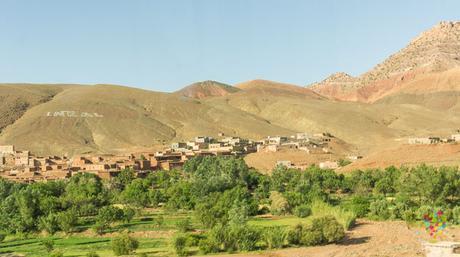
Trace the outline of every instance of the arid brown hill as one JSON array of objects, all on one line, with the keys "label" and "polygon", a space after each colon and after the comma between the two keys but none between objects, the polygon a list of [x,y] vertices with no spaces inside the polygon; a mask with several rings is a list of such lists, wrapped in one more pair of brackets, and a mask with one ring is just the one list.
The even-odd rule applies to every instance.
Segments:
[{"label": "arid brown hill", "polygon": [[[404,48],[391,56],[381,63],[377,65],[371,70],[356,78],[348,76],[332,76],[318,83],[311,85],[311,87],[314,91],[331,98],[343,100],[353,101],[374,102],[386,96],[388,91],[394,92],[405,87],[405,85],[422,75],[433,74],[446,71],[460,66],[460,22],[442,22],[431,29],[423,33],[412,41]],[[439,83],[438,88],[443,87]]]},{"label": "arid brown hill", "polygon": [[239,89],[223,83],[207,80],[209,81],[205,81],[194,83],[180,90],[175,92],[176,94],[188,97],[199,99],[216,96],[222,96],[237,92]]}]

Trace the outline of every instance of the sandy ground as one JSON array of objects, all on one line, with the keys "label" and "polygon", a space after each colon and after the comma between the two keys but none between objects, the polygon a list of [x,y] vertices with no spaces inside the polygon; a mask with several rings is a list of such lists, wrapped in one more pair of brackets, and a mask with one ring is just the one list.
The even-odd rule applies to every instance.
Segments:
[{"label": "sandy ground", "polygon": [[365,157],[364,158],[342,168],[341,171],[350,171],[356,169],[383,168],[393,165],[398,166],[416,166],[422,163],[430,165],[439,166],[443,165],[450,166],[455,166],[460,165],[460,144],[450,144],[428,145],[409,145],[405,144],[398,147],[377,152]]},{"label": "sandy ground", "polygon": [[[370,257],[406,257],[425,256],[422,247],[422,242],[431,238],[420,228],[409,228],[405,222],[397,221],[377,222],[360,220],[354,228],[348,233],[346,238],[342,243],[338,244],[324,246],[286,249],[254,253],[238,254],[215,255],[215,257],[311,257],[353,257],[357,256]],[[456,241],[460,238],[460,229],[449,230],[443,235],[443,240]]]}]

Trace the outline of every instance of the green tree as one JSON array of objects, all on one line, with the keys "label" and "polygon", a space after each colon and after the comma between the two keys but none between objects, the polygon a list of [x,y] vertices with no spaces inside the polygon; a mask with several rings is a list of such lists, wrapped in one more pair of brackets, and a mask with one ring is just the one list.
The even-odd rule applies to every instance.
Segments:
[{"label": "green tree", "polygon": [[127,185],[122,193],[122,198],[125,203],[132,204],[139,207],[146,207],[150,202],[150,198],[148,193],[149,189],[148,182],[143,179],[134,179],[131,183]]},{"label": "green tree", "polygon": [[65,208],[76,207],[78,206],[78,211],[79,215],[94,215],[97,211],[97,207],[103,206],[108,203],[108,196],[107,192],[102,183],[101,179],[97,176],[93,174],[89,173],[80,173],[76,175],[71,177],[68,183],[65,188],[65,192],[62,197],[63,202]]},{"label": "green tree", "polygon": [[283,215],[289,213],[289,209],[290,209],[288,202],[284,196],[280,193],[276,191],[272,191],[270,194],[271,207],[270,208],[272,214],[279,215]]},{"label": "green tree", "polygon": [[105,206],[98,210],[99,211],[96,217],[96,222],[95,229],[98,233],[102,233],[107,228],[111,227],[114,222],[123,220],[124,218],[124,213],[122,209],[112,206]]},{"label": "green tree", "polygon": [[58,215],[53,213],[49,213],[49,214],[45,216],[41,216],[39,220],[39,227],[40,229],[45,231],[49,234],[52,235],[58,231],[59,229]]},{"label": "green tree", "polygon": [[66,211],[58,213],[57,216],[57,222],[61,230],[68,234],[69,233],[73,232],[78,223],[78,215],[76,210],[72,208]]}]

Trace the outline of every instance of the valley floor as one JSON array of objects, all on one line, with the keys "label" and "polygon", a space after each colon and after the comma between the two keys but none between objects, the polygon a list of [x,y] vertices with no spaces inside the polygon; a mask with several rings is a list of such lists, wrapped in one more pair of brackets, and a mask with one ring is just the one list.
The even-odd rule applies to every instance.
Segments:
[{"label": "valley floor", "polygon": [[[350,257],[354,256],[371,257],[407,257],[424,256],[421,242],[431,240],[422,227],[408,227],[404,221],[372,221],[360,219],[356,224],[347,234],[346,238],[342,243],[323,246],[311,247],[289,248],[277,250],[232,254],[225,253],[214,255],[205,255],[212,257]],[[122,227],[128,227],[132,235],[140,241],[140,247],[136,253],[146,253],[150,256],[175,256],[169,245],[169,240],[175,234],[174,223],[188,215],[175,215],[167,217],[162,228],[157,228],[151,220],[159,213],[153,213],[144,218],[145,222],[138,219]],[[64,250],[65,256],[85,256],[87,252],[94,250],[102,257],[110,257],[114,256],[110,248],[111,237],[115,234],[109,233],[102,236],[95,235],[92,231],[88,230],[68,236],[63,235],[53,237],[56,244],[56,249]],[[25,239],[15,239],[0,243],[0,257],[35,256],[45,256],[46,252],[40,244],[40,237]],[[306,220],[291,216],[278,217],[274,216],[253,218],[249,224],[263,227],[270,226],[291,226]],[[455,238],[460,238],[460,228],[449,227],[440,239],[448,241],[456,241]],[[189,253],[195,255],[196,250]]]}]

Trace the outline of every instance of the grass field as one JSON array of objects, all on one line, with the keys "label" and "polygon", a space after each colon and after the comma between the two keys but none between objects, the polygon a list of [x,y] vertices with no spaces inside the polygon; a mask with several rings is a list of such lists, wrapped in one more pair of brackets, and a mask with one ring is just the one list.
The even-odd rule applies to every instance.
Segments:
[{"label": "grass field", "polygon": [[[64,253],[64,256],[72,256],[76,257],[83,256],[92,251],[94,251],[102,257],[109,257],[114,256],[111,246],[111,240],[122,231],[130,231],[131,235],[139,240],[139,247],[136,253],[146,253],[150,256],[166,257],[174,255],[169,243],[171,238],[176,233],[176,223],[181,220],[188,218],[193,218],[191,213],[166,213],[161,210],[149,210],[144,213],[127,224],[117,224],[105,234],[100,236],[93,232],[89,226],[83,225],[79,227],[80,232],[74,233],[70,235],[59,233],[51,237],[54,242],[54,248]],[[39,234],[33,234],[26,236],[8,236],[4,242],[0,243],[0,257],[4,254],[9,254],[21,256],[40,257],[48,255],[42,243],[42,239],[47,236]],[[301,222],[304,223],[308,222],[309,218],[300,218],[293,216],[262,216],[252,218],[248,224],[260,227],[281,226],[293,226]],[[198,231],[203,229],[198,223],[192,222],[193,229]],[[159,221],[161,216],[164,220],[160,226],[157,221]],[[188,249],[192,252],[197,249]]]},{"label": "grass field", "polygon": [[[63,252],[65,256],[85,256],[89,252],[94,251],[101,256],[114,256],[111,247],[111,242],[112,238],[122,231],[128,231],[139,240],[139,249],[135,252],[140,253],[146,253],[150,256],[172,256],[170,249],[169,244],[170,237],[175,233],[175,223],[192,215],[188,213],[172,214],[167,214],[161,211],[156,210],[145,214],[127,224],[120,224],[116,225],[104,235],[100,236],[96,234],[87,226],[82,226],[78,228],[83,231],[69,235],[59,233],[51,237],[54,242],[54,248]],[[34,234],[26,236],[7,237],[5,241],[0,244],[0,255],[9,253],[34,257],[38,257],[47,256],[47,252],[40,241],[46,236]],[[160,226],[156,223],[160,216],[164,217],[163,224]],[[193,228],[199,228],[197,224],[193,224]]]}]

